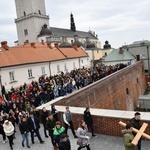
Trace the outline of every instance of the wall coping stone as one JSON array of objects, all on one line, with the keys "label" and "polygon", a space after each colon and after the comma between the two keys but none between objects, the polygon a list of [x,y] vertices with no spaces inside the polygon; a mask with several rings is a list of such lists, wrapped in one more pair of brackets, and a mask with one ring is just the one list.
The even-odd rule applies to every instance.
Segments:
[{"label": "wall coping stone", "polygon": [[[114,110],[106,109],[100,109],[90,108],[90,111],[93,116],[104,117],[113,118],[126,119],[130,119],[134,117],[134,115],[135,111]],[[42,106],[37,107],[38,110],[40,110],[44,107],[46,107],[47,110],[51,110],[51,105],[57,103],[55,102],[59,101],[65,97],[58,97],[58,98],[47,103],[40,105]],[[85,112],[85,107],[69,107],[71,112],[73,113],[71,114],[83,114],[84,110]],[[141,114],[141,120],[148,121],[150,121],[150,113],[148,112],[140,112]],[[61,106],[55,105],[55,107],[58,111],[59,112],[64,112],[66,106]]]}]

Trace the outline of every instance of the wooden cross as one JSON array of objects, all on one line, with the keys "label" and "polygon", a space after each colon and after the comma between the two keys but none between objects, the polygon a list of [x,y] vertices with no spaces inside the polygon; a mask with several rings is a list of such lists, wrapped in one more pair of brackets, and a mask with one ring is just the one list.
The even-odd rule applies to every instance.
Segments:
[{"label": "wooden cross", "polygon": [[[141,126],[140,130],[138,130],[134,128],[132,128],[132,131],[136,133],[137,133],[135,137],[134,138],[131,143],[134,145],[137,145],[138,142],[141,137],[142,136],[149,140],[150,140],[150,135],[149,135],[145,133],[144,132],[146,128],[148,125],[147,123],[143,123],[142,128]],[[124,127],[127,125],[121,121],[120,120],[119,124]]]}]

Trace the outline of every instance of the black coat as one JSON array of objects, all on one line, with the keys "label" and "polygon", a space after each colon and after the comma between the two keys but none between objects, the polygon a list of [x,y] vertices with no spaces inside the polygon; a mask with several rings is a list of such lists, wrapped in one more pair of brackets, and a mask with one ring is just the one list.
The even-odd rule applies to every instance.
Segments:
[{"label": "black coat", "polygon": [[90,112],[84,111],[84,120],[87,125],[89,125],[93,124],[93,120]]},{"label": "black coat", "polygon": [[45,126],[46,122],[46,118],[48,117],[48,112],[46,111],[47,112],[42,111],[41,118],[42,125],[43,123]]},{"label": "black coat", "polygon": [[[31,117],[29,117],[27,121],[27,122],[29,126],[29,131],[35,130],[34,124]],[[41,128],[40,127],[38,120],[35,116],[34,118],[33,116],[36,128],[37,129]]]},{"label": "black coat", "polygon": [[52,136],[53,134],[53,130],[56,124],[56,121],[53,117],[53,120],[48,119],[46,123],[46,130],[50,131],[49,132],[49,136]]},{"label": "black coat", "polygon": [[29,126],[27,122],[21,122],[19,125],[19,129],[21,133],[21,134],[25,134],[25,133],[29,132]]},{"label": "black coat", "polygon": [[69,139],[68,138],[66,142],[60,141],[59,146],[59,150],[71,150],[71,147]]}]

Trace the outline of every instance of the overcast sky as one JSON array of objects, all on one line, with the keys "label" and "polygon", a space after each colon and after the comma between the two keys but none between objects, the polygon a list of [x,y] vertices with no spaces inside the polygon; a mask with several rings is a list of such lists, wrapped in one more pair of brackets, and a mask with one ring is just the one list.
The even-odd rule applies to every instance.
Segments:
[{"label": "overcast sky", "polygon": [[[50,18],[50,26],[54,27],[65,28],[70,29],[70,13],[73,12],[76,28],[77,30],[86,31],[90,30],[95,31],[103,47],[105,41],[108,40],[112,47],[117,48],[125,44],[130,44],[135,41],[144,40],[150,40],[150,0],[45,0],[47,14]],[[9,42],[7,43],[12,46],[17,39],[17,35],[16,26],[14,20],[16,17],[15,0],[0,0],[1,4],[0,15],[0,42],[5,40]]]}]

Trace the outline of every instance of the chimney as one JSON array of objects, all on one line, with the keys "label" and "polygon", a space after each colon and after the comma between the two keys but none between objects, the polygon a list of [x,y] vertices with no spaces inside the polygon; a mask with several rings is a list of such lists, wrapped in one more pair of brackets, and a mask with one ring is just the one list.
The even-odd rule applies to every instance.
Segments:
[{"label": "chimney", "polygon": [[35,43],[36,42],[32,42],[31,44],[30,42],[31,47],[36,48]]},{"label": "chimney", "polygon": [[51,50],[52,48],[51,43],[49,42],[47,42],[47,48],[48,46]]},{"label": "chimney", "polygon": [[5,50],[9,50],[9,47],[7,45],[7,41],[2,41],[1,43],[1,47],[5,49]]},{"label": "chimney", "polygon": [[123,50],[121,46],[119,49],[119,54],[123,54]]},{"label": "chimney", "polygon": [[73,48],[77,51],[78,51],[77,46],[77,44],[75,43],[73,43]]},{"label": "chimney", "polygon": [[59,49],[59,47],[58,43],[56,43],[54,44],[57,49]]}]

